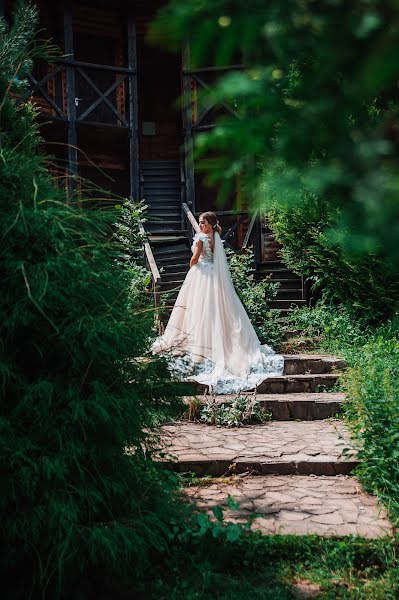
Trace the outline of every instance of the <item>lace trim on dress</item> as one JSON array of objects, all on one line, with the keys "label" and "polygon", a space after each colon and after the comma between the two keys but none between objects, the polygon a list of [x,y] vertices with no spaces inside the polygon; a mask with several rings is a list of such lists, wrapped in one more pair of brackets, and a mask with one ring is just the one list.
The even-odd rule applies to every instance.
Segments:
[{"label": "lace trim on dress", "polygon": [[193,239],[192,249],[193,253],[195,248],[197,241],[203,241],[203,247],[201,255],[201,258],[210,262],[213,262],[213,254],[210,245],[210,241],[207,235],[201,232],[196,233]]}]

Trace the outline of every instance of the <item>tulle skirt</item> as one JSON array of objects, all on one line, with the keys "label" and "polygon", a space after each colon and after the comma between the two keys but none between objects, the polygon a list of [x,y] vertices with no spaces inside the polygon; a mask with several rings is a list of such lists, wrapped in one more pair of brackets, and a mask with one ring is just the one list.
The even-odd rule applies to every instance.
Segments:
[{"label": "tulle skirt", "polygon": [[199,261],[188,273],[179,293],[164,334],[156,339],[152,347],[152,352],[166,354],[170,368],[177,378],[188,381],[195,381],[207,385],[214,394],[227,394],[247,390],[252,390],[266,378],[281,375],[284,367],[284,359],[267,345],[261,345],[243,306],[232,285],[222,281],[217,276],[212,262]]}]

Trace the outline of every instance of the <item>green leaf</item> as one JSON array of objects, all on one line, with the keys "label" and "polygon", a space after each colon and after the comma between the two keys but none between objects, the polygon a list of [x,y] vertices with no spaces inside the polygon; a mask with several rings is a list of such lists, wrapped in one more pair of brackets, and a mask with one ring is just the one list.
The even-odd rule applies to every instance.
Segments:
[{"label": "green leaf", "polygon": [[226,535],[227,541],[232,542],[234,542],[238,540],[241,536],[242,532],[242,530],[240,526],[236,524],[232,524],[227,527],[226,531]]},{"label": "green leaf", "polygon": [[223,511],[221,507],[220,506],[216,506],[212,508],[212,511],[215,517],[219,522],[223,522]]},{"label": "green leaf", "polygon": [[229,508],[233,510],[237,510],[240,508],[240,504],[230,495],[228,495],[227,502],[228,509]]}]

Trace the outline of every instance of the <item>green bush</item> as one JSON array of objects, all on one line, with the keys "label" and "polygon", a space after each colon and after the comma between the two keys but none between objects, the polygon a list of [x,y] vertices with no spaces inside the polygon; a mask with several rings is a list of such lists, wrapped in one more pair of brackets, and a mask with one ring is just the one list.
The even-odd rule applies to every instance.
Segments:
[{"label": "green bush", "polygon": [[[125,249],[113,232],[121,211],[88,211],[67,204],[63,192],[55,187],[47,174],[45,158],[41,152],[34,109],[29,104],[19,107],[8,95],[1,108],[0,213],[0,267],[2,286],[0,301],[0,370],[1,378],[0,443],[1,494],[0,579],[3,596],[9,599],[42,598],[100,598],[119,597],[127,580],[130,592],[156,555],[169,547],[172,515],[182,515],[173,493],[176,486],[174,479],[150,460],[154,440],[150,430],[157,412],[170,410],[173,401],[163,364],[142,362],[139,358],[147,351],[152,324],[152,313],[143,310],[147,298],[129,293],[132,287],[144,291],[146,272],[123,264]],[[9,50],[19,57],[28,49],[30,36],[10,37],[2,21],[0,42],[3,53]],[[38,14],[24,9],[23,16],[31,20],[30,32]],[[1,90],[7,88],[6,74],[1,69],[9,60],[0,65]],[[12,45],[18,43],[23,47],[17,53]]]},{"label": "green bush", "polygon": [[304,275],[312,284],[311,291],[314,296],[322,296],[327,302],[345,305],[358,315],[372,322],[376,322],[393,315],[398,308],[399,282],[397,271],[387,260],[376,254],[349,254],[344,246],[336,239],[331,237],[330,232],[340,218],[340,212],[324,199],[299,191],[302,200],[285,206],[281,203],[268,210],[268,221],[275,234],[278,241],[282,244],[281,255],[286,265],[295,272]]},{"label": "green bush", "polygon": [[327,305],[323,302],[319,301],[314,308],[306,307],[294,309],[287,320],[287,327],[294,330],[298,329],[302,332],[302,336],[308,338],[315,338],[318,345],[321,350],[340,353],[348,351],[353,348],[363,345],[372,334],[373,328],[363,320],[355,318],[354,312],[343,306]]},{"label": "green bush", "polygon": [[231,275],[236,290],[258,335],[261,342],[275,347],[280,342],[282,335],[282,328],[279,319],[279,311],[270,309],[269,305],[271,301],[276,295],[279,287],[279,283],[273,282],[268,277],[256,282],[254,275],[254,258],[252,249],[239,253],[234,253],[228,250],[227,253]]},{"label": "green bush", "polygon": [[364,321],[355,318],[354,313],[343,307],[332,307],[319,303],[314,309],[306,308],[295,311],[290,318],[290,326],[302,329],[304,336],[315,337],[321,350],[335,353],[345,359],[348,365],[348,369],[341,378],[340,389],[346,393],[345,414],[353,432],[355,441],[362,463],[358,469],[358,473],[367,490],[380,494],[390,511],[391,517],[395,520],[399,520],[399,323],[398,318],[379,327],[372,327]]},{"label": "green bush", "polygon": [[399,523],[399,321],[380,329],[361,347],[353,351],[349,357],[351,367],[345,378],[343,388],[347,395],[346,414],[351,424],[360,450],[359,457],[362,461],[358,471],[367,489],[380,495],[387,505],[393,519]]}]

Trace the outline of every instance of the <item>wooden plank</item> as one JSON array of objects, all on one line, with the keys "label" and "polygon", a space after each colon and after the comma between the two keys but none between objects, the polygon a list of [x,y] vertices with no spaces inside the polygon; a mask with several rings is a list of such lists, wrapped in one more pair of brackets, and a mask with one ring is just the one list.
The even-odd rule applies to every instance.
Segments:
[{"label": "wooden plank", "polygon": [[182,115],[184,135],[184,159],[185,181],[185,197],[187,205],[195,212],[195,194],[194,171],[193,149],[192,124],[191,85],[191,76],[183,74],[189,68],[190,60],[190,51],[189,44],[186,43],[182,51],[182,66],[183,72],[182,76],[183,98],[183,111]]},{"label": "wooden plank", "polygon": [[249,239],[251,235],[258,213],[258,209],[257,208],[253,215],[248,229],[246,234],[242,245],[242,249],[246,249],[248,244]]},{"label": "wooden plank", "polygon": [[[119,85],[123,82],[124,78],[118,81],[111,85],[105,93],[103,93],[88,75],[80,68],[78,68],[77,71],[86,81],[93,89],[98,95],[100,97],[82,114],[87,116],[96,106],[102,102],[104,102],[108,107],[114,113],[118,120],[122,122],[124,126],[128,126],[127,122],[121,114],[119,114],[116,108],[110,101],[107,97],[107,94],[113,91]],[[81,115],[78,120],[83,120]]]},{"label": "wooden plank", "polygon": [[[161,278],[154,256],[150,245],[148,241],[144,241],[143,246],[147,261],[151,271],[154,283],[156,284],[160,282]],[[143,239],[146,239],[146,233],[142,224],[140,222],[139,229],[140,233]]]},{"label": "wooden plank", "polygon": [[126,80],[126,75],[116,81],[103,93],[102,93],[88,76],[78,67],[78,71],[93,88],[97,93],[100,92],[99,97],[79,116],[78,121],[82,121],[100,104],[104,101],[112,110],[117,117],[119,121],[121,121],[126,128],[128,125],[122,114],[121,115],[118,111],[106,97],[122,84]]},{"label": "wooden plank", "polygon": [[77,67],[95,69],[93,70],[99,69],[97,70],[111,71],[117,73],[136,74],[136,68],[117,66],[106,65],[73,60],[69,60],[60,58],[56,58],[53,62],[70,65]]},{"label": "wooden plank", "polygon": [[198,233],[200,232],[200,228],[199,225],[191,211],[186,203],[182,203],[182,207],[184,211],[194,230]]},{"label": "wooden plank", "polygon": [[139,150],[137,130],[138,130],[138,103],[137,80],[136,72],[137,66],[136,43],[136,26],[133,14],[129,12],[127,23],[128,63],[129,70],[128,83],[128,109],[129,113],[128,117],[129,131],[129,172],[130,198],[138,201],[140,192],[139,181]]},{"label": "wooden plank", "polygon": [[[76,130],[76,111],[75,98],[76,94],[75,87],[75,70],[73,66],[67,63],[66,68],[67,104],[68,128],[68,192],[70,199],[76,198],[78,186],[77,178],[78,174],[77,135]],[[64,42],[65,54],[73,59],[74,55],[71,2],[66,2],[64,6],[63,18],[64,28]]]},{"label": "wooden plank", "polygon": [[60,117],[65,119],[65,116],[62,110],[58,106],[47,92],[42,85],[42,81],[38,82],[32,74],[28,74],[28,81],[32,84],[32,88],[30,92],[33,95],[38,90],[50,107],[51,106]]},{"label": "wooden plank", "polygon": [[[215,213],[218,217],[221,216],[236,216],[247,215],[248,211],[240,211],[230,210],[228,211],[215,211]],[[196,216],[199,216],[203,213],[201,212],[197,212],[193,214]]]},{"label": "wooden plank", "polygon": [[241,70],[245,68],[246,67],[242,64],[237,64],[233,65],[223,66],[205,67],[196,69],[187,69],[183,70],[183,74],[186,75],[193,75],[199,73],[203,73],[223,71],[236,70]]},{"label": "wooden plank", "polygon": [[149,243],[145,241],[144,246],[147,261],[151,270],[152,276],[155,283],[158,283],[161,279],[161,277],[155,260]]}]

